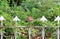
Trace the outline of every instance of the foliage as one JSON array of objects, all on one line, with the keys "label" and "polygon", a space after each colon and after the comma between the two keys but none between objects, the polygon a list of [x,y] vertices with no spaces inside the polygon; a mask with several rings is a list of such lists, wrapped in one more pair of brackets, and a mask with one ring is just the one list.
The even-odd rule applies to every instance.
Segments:
[{"label": "foliage", "polygon": [[[55,18],[59,15],[60,17],[60,10],[59,12],[60,8],[60,6],[57,2],[53,2],[56,0],[46,0],[48,1],[44,0],[21,0],[20,2],[22,3],[19,5],[17,5],[15,1],[14,3],[14,0],[13,1],[12,5],[11,3],[12,6],[10,6],[10,3],[6,0],[0,0],[0,16],[4,16],[4,17],[6,20],[4,22],[5,25],[3,26],[10,27],[8,26],[13,26],[14,28],[15,22],[13,20],[14,17],[16,16],[20,17],[18,18],[22,20],[16,24],[18,25],[16,26],[27,26],[31,24],[33,26],[57,26],[58,25],[57,22],[54,21]],[[43,17],[41,16],[45,16],[47,18],[48,22],[41,22],[39,18]],[[32,17],[34,20],[32,22],[28,22],[27,19],[29,16],[33,16]],[[12,33],[10,32],[14,32],[10,30],[12,29],[10,29],[8,27],[7,32],[8,34],[7,35]],[[46,30],[49,31],[51,30]],[[23,39],[25,39],[24,37]],[[50,39],[52,39],[51,37]],[[21,1],[22,1],[23,2],[21,2]],[[3,30],[2,29],[2,31],[3,31]],[[33,32],[32,31],[32,33],[33,33]]]},{"label": "foliage", "polygon": [[[24,0],[22,2],[21,5],[18,6],[16,5],[16,6],[9,6],[9,2],[7,0],[2,0],[2,1],[0,1],[0,17],[1,15],[5,17],[6,20],[8,21],[6,23],[8,22],[11,22],[14,17],[17,16],[21,19],[21,21],[24,21],[25,23],[24,23],[25,24],[26,22],[25,22],[27,19],[28,16],[32,16],[34,19],[40,18],[41,16],[43,16],[43,15],[47,17],[48,20],[51,21],[51,22],[54,21],[55,17],[58,15],[60,15],[59,13],[60,11],[59,11],[60,5],[57,4],[55,4],[55,2],[51,1],[50,0],[46,1],[45,2],[41,0],[36,0],[34,1],[34,0],[31,0],[29,1],[29,0]],[[44,2],[43,4],[42,2]],[[12,19],[9,18],[12,18]],[[21,23],[22,23],[22,22]],[[12,23],[11,23],[12,24]],[[6,24],[7,25],[7,24]],[[36,25],[36,24],[35,25]]]}]

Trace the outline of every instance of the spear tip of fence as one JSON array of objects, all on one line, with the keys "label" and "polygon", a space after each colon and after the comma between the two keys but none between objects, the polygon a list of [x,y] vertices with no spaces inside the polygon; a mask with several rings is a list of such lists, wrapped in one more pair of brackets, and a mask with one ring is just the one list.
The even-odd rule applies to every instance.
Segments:
[{"label": "spear tip of fence", "polygon": [[60,19],[60,17],[58,15],[54,21],[59,21]]},{"label": "spear tip of fence", "polygon": [[3,16],[1,16],[0,18],[0,22],[1,21],[5,20]]},{"label": "spear tip of fence", "polygon": [[48,20],[45,18],[47,17],[43,16],[42,17],[40,20],[44,22]]},{"label": "spear tip of fence", "polygon": [[20,20],[17,16],[12,20],[15,21],[20,21]]}]

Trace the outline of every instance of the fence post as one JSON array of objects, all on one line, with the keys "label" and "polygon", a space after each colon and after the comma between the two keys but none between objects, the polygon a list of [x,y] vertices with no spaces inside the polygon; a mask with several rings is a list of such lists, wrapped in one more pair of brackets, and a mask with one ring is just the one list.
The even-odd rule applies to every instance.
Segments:
[{"label": "fence post", "polygon": [[[44,39],[45,35],[44,27],[42,27],[42,39]],[[42,22],[46,22],[47,20],[45,16],[41,16],[43,17],[40,19]],[[44,24],[44,26],[45,26],[45,25]]]},{"label": "fence post", "polygon": [[54,21],[57,21],[58,26],[57,33],[57,39],[59,39],[59,25],[60,17],[58,15]]},{"label": "fence post", "polygon": [[57,39],[59,39],[59,27],[58,25],[57,34]]},{"label": "fence post", "polygon": [[[1,25],[3,28],[3,20],[5,20],[3,16],[0,17]],[[1,39],[3,39],[3,32],[1,32]],[[2,29],[1,28],[1,30],[2,30]]]},{"label": "fence post", "polygon": [[42,39],[44,39],[45,35],[44,26],[42,29]]},{"label": "fence post", "polygon": [[29,39],[31,39],[31,28],[29,27],[28,33],[29,35]]},{"label": "fence post", "polygon": [[[12,20],[15,21],[15,25],[17,28],[17,21],[21,21],[20,20],[17,16]],[[17,39],[17,32],[15,28],[15,39]]]}]

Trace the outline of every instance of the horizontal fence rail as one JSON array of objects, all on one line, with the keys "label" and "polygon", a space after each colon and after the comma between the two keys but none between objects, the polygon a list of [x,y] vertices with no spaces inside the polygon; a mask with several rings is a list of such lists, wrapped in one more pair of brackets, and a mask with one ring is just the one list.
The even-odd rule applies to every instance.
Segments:
[{"label": "horizontal fence rail", "polygon": [[[55,34],[58,35],[56,36],[57,37],[57,39],[59,39],[60,38],[59,34],[60,35],[60,26],[52,27],[51,25],[50,27],[46,26],[46,27],[42,27],[42,26],[27,27],[27,26],[18,26],[18,27],[14,27],[14,28],[11,27],[8,27],[14,29],[14,28],[17,28],[17,29],[23,29],[24,30],[23,28],[26,28],[28,32],[27,34],[28,34],[28,39],[33,39],[31,37],[32,32],[31,31],[32,31],[32,29],[34,29],[37,28],[39,30],[41,28],[41,31],[39,33],[43,34],[41,36],[43,37],[41,39],[47,39],[45,38],[46,30],[47,28],[51,30],[51,29],[58,28],[56,29],[56,33]],[[20,34],[21,35],[21,33],[20,32],[17,32],[17,30],[15,29],[15,31],[14,31],[14,36],[13,37],[11,36],[11,39],[13,39],[13,37],[14,37],[14,39],[17,39],[17,34]],[[4,37],[4,32],[1,32],[1,39],[5,39],[3,38]],[[5,27],[3,27],[4,29]],[[7,37],[6,35],[5,37]],[[53,31],[53,32],[55,32]],[[38,32],[37,33],[38,34]],[[52,39],[54,39],[52,38]],[[50,29],[51,28],[51,29]],[[54,33],[53,33],[54,34]],[[9,37],[9,36],[8,36]]]}]

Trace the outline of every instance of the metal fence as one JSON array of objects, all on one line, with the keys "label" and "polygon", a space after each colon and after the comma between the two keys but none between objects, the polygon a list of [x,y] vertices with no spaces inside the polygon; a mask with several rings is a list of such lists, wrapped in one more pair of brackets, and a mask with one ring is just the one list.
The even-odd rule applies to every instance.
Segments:
[{"label": "metal fence", "polygon": [[[3,20],[5,20],[3,16],[0,17],[0,21],[1,21],[1,26],[0,26],[0,30],[2,30],[2,31],[0,31],[0,39],[6,39],[6,37],[10,37],[10,39],[60,39],[60,26],[59,26],[60,17],[58,15],[57,18],[55,19],[55,21],[58,21],[57,23],[58,23],[58,26],[55,27],[52,27],[52,26],[31,26],[31,27],[30,26],[17,26],[17,21],[20,21],[20,19],[17,16],[12,20],[15,21],[15,23],[16,24],[15,27],[7,27],[13,29],[14,31],[10,36],[5,36],[5,33],[7,35],[7,33],[6,32],[4,32],[4,30],[3,29],[7,28],[3,26]],[[42,18],[40,19],[43,22],[47,21],[47,19],[43,15]],[[17,35],[19,34],[20,36]],[[19,30],[21,30],[19,31]],[[24,37],[24,36],[26,36]],[[27,37],[25,38],[25,37]],[[11,30],[12,31],[12,30]],[[24,32],[23,31],[24,31]],[[19,38],[20,37],[20,38]],[[8,39],[8,38],[7,39]]]},{"label": "metal fence", "polygon": [[[17,30],[15,29],[15,31],[14,31],[14,35],[13,36],[10,36],[10,39],[17,39],[19,37],[17,36],[18,34],[23,35],[23,33],[21,33],[22,31],[19,32],[17,31],[19,29],[25,30],[26,29],[27,30],[27,38],[26,39],[35,39],[35,38],[33,38],[36,35],[36,36],[42,36],[40,38],[36,38],[36,39],[49,39],[47,38],[46,34],[50,35],[50,32],[51,32],[51,36],[53,37],[51,39],[60,39],[60,27],[58,26],[57,27],[41,27],[41,26],[34,26],[34,27],[25,27],[25,26],[21,26],[21,27],[14,27],[17,28]],[[0,34],[1,38],[0,39],[6,39],[4,37],[9,37],[9,36],[6,36],[4,35],[4,32],[1,32],[1,35]],[[34,32],[32,33],[33,30],[37,30],[37,32]],[[12,28],[12,27],[9,27],[9,28]],[[22,39],[22,36],[21,39]],[[49,30],[51,30],[49,31]],[[54,35],[56,35],[54,36]],[[13,28],[14,29],[14,28]],[[52,30],[53,30],[53,31]],[[48,31],[48,32],[47,31]],[[7,34],[7,33],[6,33]]]}]

